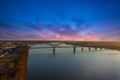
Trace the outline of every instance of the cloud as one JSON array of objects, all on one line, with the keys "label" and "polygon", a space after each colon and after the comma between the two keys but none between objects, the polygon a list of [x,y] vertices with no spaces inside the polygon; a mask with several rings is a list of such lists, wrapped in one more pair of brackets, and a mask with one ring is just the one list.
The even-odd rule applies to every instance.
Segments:
[{"label": "cloud", "polygon": [[23,24],[23,26],[31,29],[31,30],[42,31],[42,25],[36,23],[36,24],[29,23],[27,24]]},{"label": "cloud", "polygon": [[[22,28],[16,28],[15,26],[12,25],[8,25],[8,24],[2,24],[0,26],[1,29],[0,29],[0,40],[2,40],[3,39],[4,40],[4,39],[25,39],[26,38],[26,39],[34,39],[39,37],[40,38],[41,37],[33,32],[33,33],[31,31],[33,31],[32,29],[30,30],[26,28],[23,28],[23,29]],[[23,27],[23,26],[19,26],[19,27]],[[18,27],[18,26],[17,26]],[[29,31],[28,31],[29,30]]]},{"label": "cloud", "polygon": [[[33,23],[28,24],[27,22],[27,24],[17,25],[3,24],[0,25],[1,29],[0,30],[0,40],[8,39],[19,40],[73,40],[77,41],[75,40],[86,41],[99,41],[112,40],[112,38],[119,40],[116,37],[120,37],[119,35],[120,31],[118,30],[116,30],[112,32],[111,31],[111,36],[110,33],[110,32],[102,31],[96,32],[88,31],[89,28],[92,28],[90,27],[86,27],[86,25],[90,26],[88,25],[90,24],[86,24],[85,22],[81,23],[80,23],[79,27],[78,25],[71,25],[70,23],[68,24],[69,23],[63,24],[55,24],[51,23],[53,24],[48,23],[50,24],[44,23],[45,24],[41,23],[37,23],[31,24]],[[76,24],[78,23],[79,25],[79,21],[76,21]],[[85,31],[87,32],[83,34],[84,31]],[[75,28],[73,28],[73,26],[77,27]],[[116,36],[115,38],[114,36],[116,35]]]}]

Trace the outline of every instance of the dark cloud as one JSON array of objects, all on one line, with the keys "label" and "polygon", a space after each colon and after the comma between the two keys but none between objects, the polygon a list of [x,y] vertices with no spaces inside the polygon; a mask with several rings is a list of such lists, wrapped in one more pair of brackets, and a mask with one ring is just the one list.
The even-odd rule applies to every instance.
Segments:
[{"label": "dark cloud", "polygon": [[[0,32],[0,39],[22,39],[29,38],[27,39],[31,38],[30,39],[34,38],[32,39],[36,38],[40,38],[42,37],[38,35],[31,32],[33,30],[31,29],[30,31],[26,31],[26,29],[25,28],[21,29],[23,28],[16,28],[15,26],[8,24],[0,24],[0,29],[1,27]],[[19,27],[21,27],[20,25]],[[35,28],[34,27],[34,29],[35,29]]]},{"label": "dark cloud", "polygon": [[42,25],[35,23],[37,24],[27,23],[29,24],[24,24],[22,25],[33,30],[40,31],[42,30]]}]

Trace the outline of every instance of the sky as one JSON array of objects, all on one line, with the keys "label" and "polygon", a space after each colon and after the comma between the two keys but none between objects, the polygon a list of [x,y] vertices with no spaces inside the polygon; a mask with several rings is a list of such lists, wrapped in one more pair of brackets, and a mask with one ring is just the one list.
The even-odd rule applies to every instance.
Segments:
[{"label": "sky", "polygon": [[120,4],[120,0],[0,0],[0,40],[59,40],[78,41],[119,41],[120,39]]}]

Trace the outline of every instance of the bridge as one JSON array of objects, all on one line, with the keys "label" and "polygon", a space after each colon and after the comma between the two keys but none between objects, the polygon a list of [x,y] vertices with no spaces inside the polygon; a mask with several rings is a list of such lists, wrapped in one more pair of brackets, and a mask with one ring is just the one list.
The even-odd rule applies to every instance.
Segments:
[{"label": "bridge", "polygon": [[[90,42],[78,41],[1,41],[0,48],[1,48],[0,51],[0,80],[27,80],[27,67],[26,69],[28,55],[29,51],[29,49],[42,49],[51,48],[51,49],[53,52],[53,54],[57,53],[56,50],[56,48],[73,48],[73,53],[76,53],[76,48],[79,47],[81,48],[81,51],[84,51],[84,47],[88,47],[88,50],[91,51],[91,47],[92,49],[93,47],[96,52],[98,49],[98,47],[101,51],[104,47],[104,49],[109,49],[120,50],[120,42],[94,42],[88,41]],[[33,45],[40,44],[44,44],[42,43],[49,45],[49,47],[33,47]],[[59,46],[62,44],[66,44],[68,46]]]},{"label": "bridge", "polygon": [[[6,46],[13,45],[32,45],[46,43],[44,44],[56,43],[54,44],[58,43],[56,44],[60,43],[59,44],[63,43],[77,46],[86,47],[96,47],[101,48],[99,47],[104,48],[115,49],[119,50],[117,49],[120,49],[120,41],[118,42],[113,42],[111,41],[107,42],[109,41],[102,42],[104,41],[99,42],[101,41],[34,41],[30,40],[32,41],[22,40],[23,41],[16,40],[12,41],[14,40],[3,40],[5,41],[0,41],[0,45],[1,44],[6,44]],[[14,44],[9,44],[12,43]],[[0,46],[1,48],[1,45]]]}]

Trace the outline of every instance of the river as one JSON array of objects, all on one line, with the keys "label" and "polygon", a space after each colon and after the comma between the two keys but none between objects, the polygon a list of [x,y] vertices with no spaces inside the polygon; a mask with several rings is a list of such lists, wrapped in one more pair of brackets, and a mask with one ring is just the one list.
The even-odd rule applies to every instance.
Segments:
[{"label": "river", "polygon": [[[76,49],[76,53],[74,54],[73,52],[73,48],[57,48],[56,50],[56,54],[55,52],[54,56],[51,48],[41,49],[30,49],[29,52],[28,62],[27,66],[28,74],[28,80],[120,80],[120,51],[114,50],[104,50],[106,49],[100,50],[99,48],[96,52],[94,48],[93,49],[92,47],[90,52],[87,47],[84,47],[84,49],[82,52],[80,47]],[[34,47],[48,47],[48,45],[46,44],[41,44],[37,45],[32,46]],[[64,43],[62,46],[66,46]]]}]

